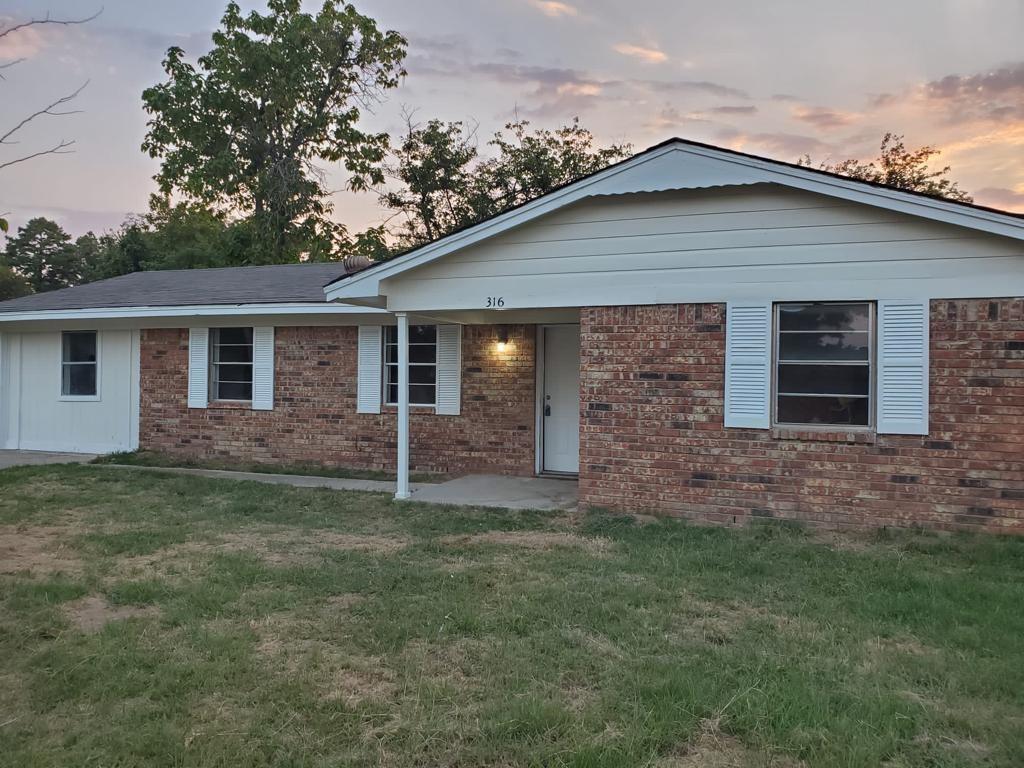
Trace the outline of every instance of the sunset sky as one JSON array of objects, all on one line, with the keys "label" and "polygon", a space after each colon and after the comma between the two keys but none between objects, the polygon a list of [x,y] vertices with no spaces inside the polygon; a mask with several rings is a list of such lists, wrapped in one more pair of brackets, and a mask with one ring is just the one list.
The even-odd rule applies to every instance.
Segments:
[{"label": "sunset sky", "polygon": [[[367,127],[398,133],[404,108],[418,117],[476,122],[482,140],[517,114],[537,127],[554,128],[576,116],[603,142],[628,141],[637,151],[673,135],[791,161],[808,152],[815,160],[872,157],[885,130],[905,133],[909,145],[936,144],[957,180],[979,203],[1024,212],[1024,3],[1001,0],[862,0],[856,3],[815,0],[726,0],[717,3],[671,0],[361,0],[355,7],[408,37],[407,80],[366,118]],[[222,0],[0,0],[0,19],[7,24],[33,16],[75,17],[103,8],[100,18],[80,27],[41,27],[11,36],[0,45],[0,63],[23,57],[0,81],[0,133],[36,109],[88,81],[76,103],[81,114],[35,121],[16,146],[0,147],[0,162],[65,139],[75,139],[75,154],[45,158],[0,171],[0,208],[16,227],[36,214],[55,218],[74,234],[116,227],[128,213],[145,211],[156,165],[139,150],[146,128],[140,92],[164,77],[160,64],[167,46],[177,45],[193,56],[204,53],[225,4]],[[374,198],[340,191],[335,196],[335,216],[355,230],[381,220]],[[344,168],[328,168],[335,189],[345,188]]]}]

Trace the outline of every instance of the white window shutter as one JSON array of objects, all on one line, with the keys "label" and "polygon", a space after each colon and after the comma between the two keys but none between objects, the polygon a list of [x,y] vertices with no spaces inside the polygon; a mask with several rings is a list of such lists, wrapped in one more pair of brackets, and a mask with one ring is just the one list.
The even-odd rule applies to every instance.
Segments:
[{"label": "white window shutter", "polygon": [[209,400],[209,328],[189,328],[188,408],[206,408]]},{"label": "white window shutter", "polygon": [[357,383],[357,413],[365,413],[380,414],[381,404],[383,381],[382,368],[382,327],[377,325],[358,326]]},{"label": "white window shutter", "polygon": [[770,302],[728,302],[726,317],[725,406],[724,427],[766,429],[770,428],[770,393],[772,306]]},{"label": "white window shutter", "polygon": [[442,415],[459,415],[461,400],[461,335],[462,327],[458,325],[437,325],[437,332],[436,407],[435,412]]},{"label": "white window shutter", "polygon": [[252,410],[273,410],[274,406],[274,327],[254,327],[253,332],[253,375]]},{"label": "white window shutter", "polygon": [[929,302],[925,300],[884,300],[878,302],[878,366],[877,389],[878,393],[877,428],[878,433],[928,435],[929,383]]}]

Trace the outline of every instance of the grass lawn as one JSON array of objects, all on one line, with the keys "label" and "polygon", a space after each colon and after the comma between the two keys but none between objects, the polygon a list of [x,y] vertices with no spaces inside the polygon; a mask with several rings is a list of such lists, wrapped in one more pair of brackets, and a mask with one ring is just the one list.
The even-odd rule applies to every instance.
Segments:
[{"label": "grass lawn", "polygon": [[667,521],[644,525],[608,515],[559,516],[393,503],[388,497],[76,466],[8,469],[0,474],[0,762],[12,766],[476,766],[1024,766],[1024,540],[918,534],[840,538],[811,535],[792,528],[713,529]]}]

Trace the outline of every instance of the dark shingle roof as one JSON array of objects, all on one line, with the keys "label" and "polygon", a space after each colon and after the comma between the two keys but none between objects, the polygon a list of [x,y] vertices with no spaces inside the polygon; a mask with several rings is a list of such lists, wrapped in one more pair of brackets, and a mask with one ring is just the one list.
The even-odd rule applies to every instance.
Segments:
[{"label": "dark shingle roof", "polygon": [[70,288],[27,296],[0,303],[0,313],[10,312],[105,308],[286,303],[325,303],[324,286],[346,274],[345,266],[341,262],[321,263],[139,272]]}]

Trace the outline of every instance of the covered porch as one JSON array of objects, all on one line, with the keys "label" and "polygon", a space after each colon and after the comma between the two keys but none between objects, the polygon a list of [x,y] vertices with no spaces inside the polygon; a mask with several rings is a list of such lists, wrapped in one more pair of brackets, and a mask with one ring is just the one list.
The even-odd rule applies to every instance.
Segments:
[{"label": "covered porch", "polygon": [[[580,430],[580,352],[579,309],[503,310],[498,307],[489,311],[474,310],[394,312],[397,362],[397,401],[392,408],[395,420],[396,498],[443,503],[540,509],[562,509],[575,505],[579,460]],[[455,401],[462,399],[459,418],[472,425],[477,440],[489,440],[488,450],[516,457],[506,468],[496,467],[498,474],[484,466],[468,468],[467,476],[425,490],[411,487],[410,472],[421,465],[419,449],[436,450],[425,445],[420,410],[410,395],[411,369],[417,366],[410,343],[419,325],[431,323],[461,327],[460,360],[447,370],[450,377],[458,370],[461,384]],[[512,419],[515,427],[494,422],[500,419]],[[439,396],[443,373],[438,366]],[[439,363],[445,351],[438,347]]]}]

